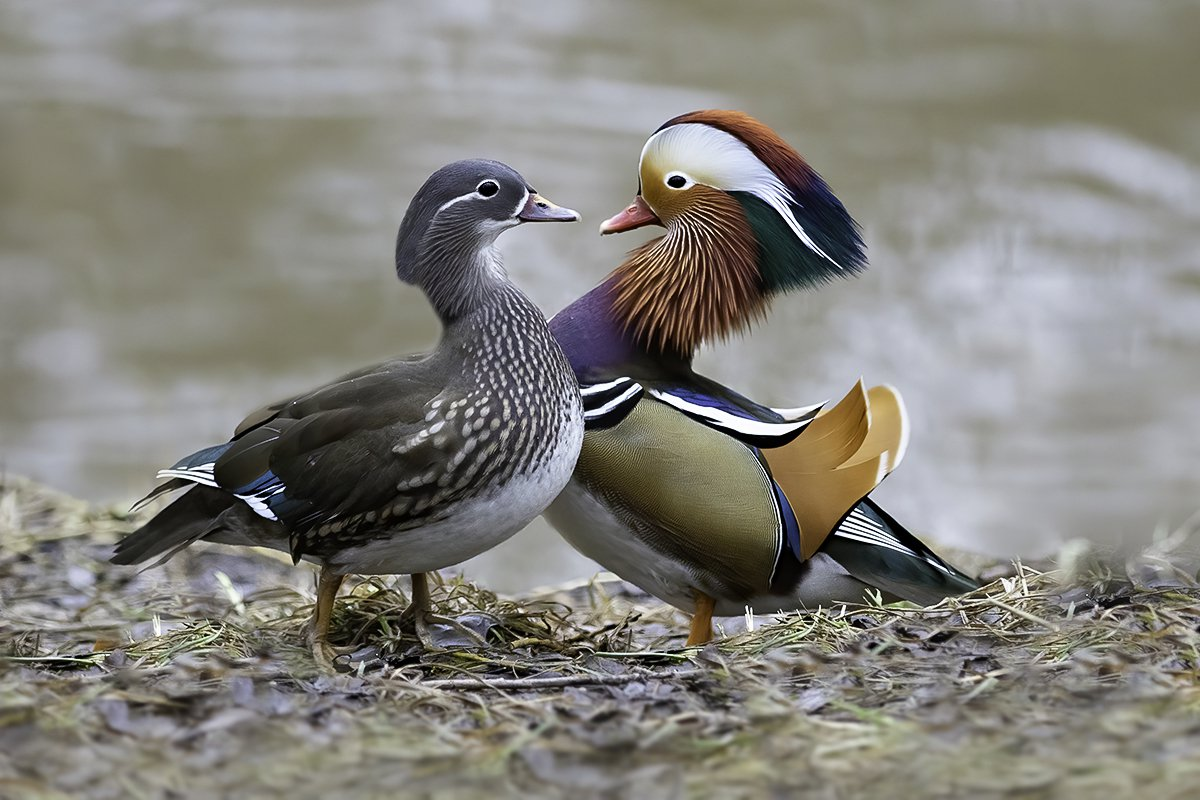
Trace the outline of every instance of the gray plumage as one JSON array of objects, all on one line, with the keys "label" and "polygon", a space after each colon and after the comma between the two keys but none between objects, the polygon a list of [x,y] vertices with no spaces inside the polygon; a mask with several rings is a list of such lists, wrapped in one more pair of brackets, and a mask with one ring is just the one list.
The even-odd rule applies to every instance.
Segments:
[{"label": "gray plumage", "polygon": [[575,377],[536,306],[508,280],[493,243],[501,231],[525,221],[576,220],[576,214],[543,201],[515,170],[494,161],[473,160],[452,163],[433,174],[412,200],[396,238],[397,276],[423,289],[445,327],[434,351],[373,365],[249,415],[228,443],[200,450],[159,475],[172,479],[148,496],[199,483],[117,547],[112,561],[124,564],[172,554],[197,539],[276,548],[319,563],[336,574],[424,572],[460,562],[509,537],[542,511],[568,480],[582,441],[582,411]]}]

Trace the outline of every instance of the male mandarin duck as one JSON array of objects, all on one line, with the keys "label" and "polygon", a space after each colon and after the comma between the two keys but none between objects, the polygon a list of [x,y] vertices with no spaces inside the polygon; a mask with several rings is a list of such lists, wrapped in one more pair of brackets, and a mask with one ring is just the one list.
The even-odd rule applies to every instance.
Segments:
[{"label": "male mandarin duck", "polygon": [[165,560],[197,540],[274,548],[321,565],[317,601],[309,632],[315,658],[325,663],[333,656],[326,638],[335,597],[345,575],[411,573],[418,630],[425,638],[429,599],[424,573],[462,562],[502,542],[535,518],[566,484],[576,461],[584,433],[580,395],[570,367],[540,311],[508,278],[494,243],[501,232],[526,221],[578,221],[578,214],[544,200],[514,169],[495,161],[467,160],[445,166],[430,177],[411,201],[396,238],[396,267],[399,278],[422,289],[442,321],[443,335],[435,350],[371,366],[253,413],[238,426],[229,442],[196,452],[158,474],[167,480],[141,502],[173,490],[192,488],[117,546],[112,562],[131,565],[157,556]]},{"label": "male mandarin duck", "polygon": [[691,360],[702,342],[726,337],[763,316],[775,295],[858,273],[867,263],[857,225],[820,176],[776,132],[742,112],[706,110],[674,117],[650,137],[641,152],[639,192],[629,207],[601,225],[601,233],[616,233],[656,223],[666,234],[634,250],[600,285],[556,315],[550,323],[582,387],[587,431],[575,475],[545,515],[574,548],[645,591],[693,615],[688,645],[712,639],[711,616],[776,611],[863,600],[865,591],[877,588],[884,597],[926,604],[976,588],[978,582],[946,563],[867,497],[904,456],[908,426],[899,393],[889,387],[856,385],[835,407],[767,408],[693,371]]}]

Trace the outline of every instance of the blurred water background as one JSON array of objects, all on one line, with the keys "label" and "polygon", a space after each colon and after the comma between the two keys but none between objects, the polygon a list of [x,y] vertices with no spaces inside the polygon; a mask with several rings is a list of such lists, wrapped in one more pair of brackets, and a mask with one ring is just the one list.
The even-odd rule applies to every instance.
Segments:
[{"label": "blurred water background", "polygon": [[[863,226],[873,267],[862,277],[807,296],[785,297],[752,336],[706,350],[700,369],[765,402],[787,406],[840,396],[859,375],[902,388],[914,424],[908,459],[875,495],[901,520],[940,542],[1002,556],[1047,554],[1070,537],[1137,544],[1200,510],[1200,47],[1200,4],[1182,2],[954,0],[922,3],[816,2],[392,3],[0,0],[0,466],[93,500],[129,502],[152,486],[154,469],[226,436],[247,411],[363,364],[432,345],[438,328],[421,295],[393,278],[393,233],[410,196],[432,169],[458,157],[489,156],[514,164],[546,196],[583,212],[584,225],[522,228],[501,238],[512,275],[549,314],[596,284],[646,233],[600,239],[594,227],[633,196],[637,158],[645,137],[670,116],[705,106],[746,109],[777,129],[824,175]],[[512,592],[594,571],[541,523],[466,566],[468,573]]]}]

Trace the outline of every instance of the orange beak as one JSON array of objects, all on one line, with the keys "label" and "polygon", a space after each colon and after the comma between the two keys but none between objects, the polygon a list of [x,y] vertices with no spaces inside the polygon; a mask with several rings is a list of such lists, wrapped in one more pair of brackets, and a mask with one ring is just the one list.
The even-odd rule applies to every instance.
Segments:
[{"label": "orange beak", "polygon": [[660,220],[639,194],[627,208],[603,222],[599,229],[601,234],[619,233],[631,230],[651,224],[663,225]]}]

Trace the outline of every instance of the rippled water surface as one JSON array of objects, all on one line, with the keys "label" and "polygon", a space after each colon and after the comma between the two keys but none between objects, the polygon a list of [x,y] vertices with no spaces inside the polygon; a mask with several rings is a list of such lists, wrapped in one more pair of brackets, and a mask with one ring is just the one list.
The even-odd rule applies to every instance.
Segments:
[{"label": "rippled water surface", "polygon": [[[667,117],[700,107],[741,107],[774,126],[822,172],[864,227],[873,268],[861,278],[777,303],[771,320],[748,337],[704,352],[701,368],[761,400],[789,406],[839,395],[861,374],[902,388],[914,426],[907,463],[876,494],[900,519],[946,543],[996,554],[1043,554],[1066,538],[1142,539],[1200,509],[1200,54],[1196,3],[946,1],[941,3],[469,2],[439,4],[0,0],[0,459],[4,467],[96,500],[129,501],[150,487],[155,468],[225,436],[246,411],[367,362],[432,345],[438,330],[421,294],[394,281],[390,259],[394,232],[411,192],[440,163],[476,154],[509,161],[546,195],[585,214],[584,225],[523,228],[502,238],[511,274],[550,313],[599,281],[643,235],[598,238],[594,226],[631,198],[642,140]],[[541,523],[468,567],[500,589],[519,589],[592,571]]]}]

